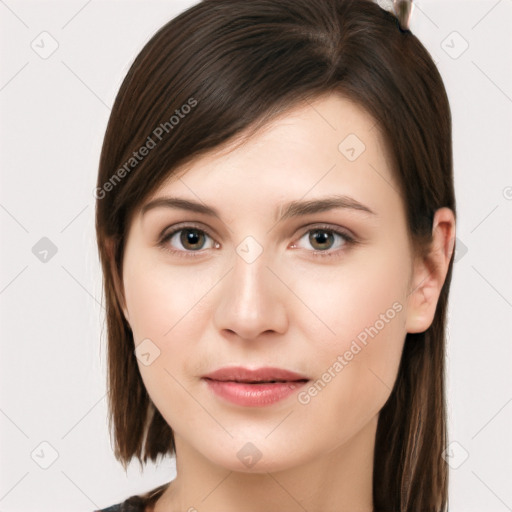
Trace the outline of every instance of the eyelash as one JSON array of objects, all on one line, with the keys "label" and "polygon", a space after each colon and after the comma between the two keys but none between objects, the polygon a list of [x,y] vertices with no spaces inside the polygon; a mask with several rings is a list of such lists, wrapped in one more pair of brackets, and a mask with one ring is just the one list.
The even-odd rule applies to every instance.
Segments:
[{"label": "eyelash", "polygon": [[[314,257],[326,258],[330,258],[338,256],[348,248],[358,243],[357,240],[346,232],[328,225],[319,225],[310,228],[301,234],[299,241],[306,234],[312,231],[323,231],[341,236],[344,241],[344,245],[341,249],[326,251],[310,251]],[[213,240],[213,236],[208,231],[193,224],[178,225],[173,231],[163,236],[158,243],[158,246],[163,250],[179,257],[197,257],[201,255],[203,251],[188,251],[169,249],[167,243],[175,234],[188,229],[194,230],[207,235]]]}]

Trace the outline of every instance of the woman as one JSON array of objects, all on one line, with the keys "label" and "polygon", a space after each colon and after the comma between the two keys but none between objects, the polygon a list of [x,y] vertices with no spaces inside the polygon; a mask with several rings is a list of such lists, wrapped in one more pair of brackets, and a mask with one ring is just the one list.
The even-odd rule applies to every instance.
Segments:
[{"label": "woman", "polygon": [[142,463],[175,454],[178,474],[172,482],[103,510],[172,511],[445,511],[447,506],[446,428],[444,386],[444,332],[455,237],[455,200],[453,187],[450,107],[440,74],[425,47],[388,12],[370,0],[205,0],[169,22],[147,43],[131,67],[115,101],[104,140],[97,185],[96,227],[107,305],[109,410],[117,458],[126,468],[134,456]]}]

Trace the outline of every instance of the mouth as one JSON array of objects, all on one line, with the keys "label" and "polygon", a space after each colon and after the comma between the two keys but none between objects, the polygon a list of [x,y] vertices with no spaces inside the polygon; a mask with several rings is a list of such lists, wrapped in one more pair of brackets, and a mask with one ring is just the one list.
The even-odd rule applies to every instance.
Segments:
[{"label": "mouth", "polygon": [[311,380],[306,376],[286,369],[270,367],[261,367],[256,369],[252,369],[241,367],[223,367],[202,377],[202,378],[212,380],[226,382],[234,382],[250,384],[273,383],[296,382],[305,382]]},{"label": "mouth", "polygon": [[208,381],[225,382],[230,382],[244,384],[252,385],[271,384],[288,383],[286,384],[300,383],[304,383],[309,382],[309,379],[285,380],[242,380],[220,379],[214,379],[207,377],[203,377],[203,379]]},{"label": "mouth", "polygon": [[225,367],[202,377],[210,389],[217,397],[240,406],[253,407],[267,406],[277,402],[291,395],[296,389],[305,385],[310,379],[303,375],[288,370],[276,368],[261,368],[253,370],[240,367]]}]

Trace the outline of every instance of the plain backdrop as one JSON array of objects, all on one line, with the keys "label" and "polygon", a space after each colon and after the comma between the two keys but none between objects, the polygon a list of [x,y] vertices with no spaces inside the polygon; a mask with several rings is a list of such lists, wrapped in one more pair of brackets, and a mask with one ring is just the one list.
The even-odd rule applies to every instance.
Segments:
[{"label": "plain backdrop", "polygon": [[[0,193],[1,264],[0,279],[1,332],[0,397],[0,511],[88,512],[123,500],[174,478],[174,461],[169,459],[140,473],[137,461],[132,463],[127,474],[113,456],[107,427],[104,313],[100,268],[95,245],[93,192],[104,131],[116,93],[135,56],[160,26],[196,2],[188,1],[27,1],[1,0],[0,5],[1,64],[0,69],[1,188]],[[445,82],[452,107],[458,246],[451,290],[448,329],[448,402],[450,446],[450,512],[503,512],[512,510],[512,342],[512,0],[442,1],[416,1],[411,28],[431,53]]]}]

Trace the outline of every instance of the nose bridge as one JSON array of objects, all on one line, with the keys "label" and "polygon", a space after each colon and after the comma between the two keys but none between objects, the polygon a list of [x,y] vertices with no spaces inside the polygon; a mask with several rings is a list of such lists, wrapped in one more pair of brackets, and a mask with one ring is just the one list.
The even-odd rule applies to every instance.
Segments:
[{"label": "nose bridge", "polygon": [[260,334],[268,330],[281,331],[286,328],[286,314],[278,281],[269,268],[273,266],[270,260],[271,253],[264,250],[262,245],[254,238],[249,236],[244,239],[235,249],[232,261],[232,269],[225,278],[225,284],[222,288],[215,314],[216,327],[221,330],[225,329],[235,332],[241,337],[249,339],[255,338]]}]

